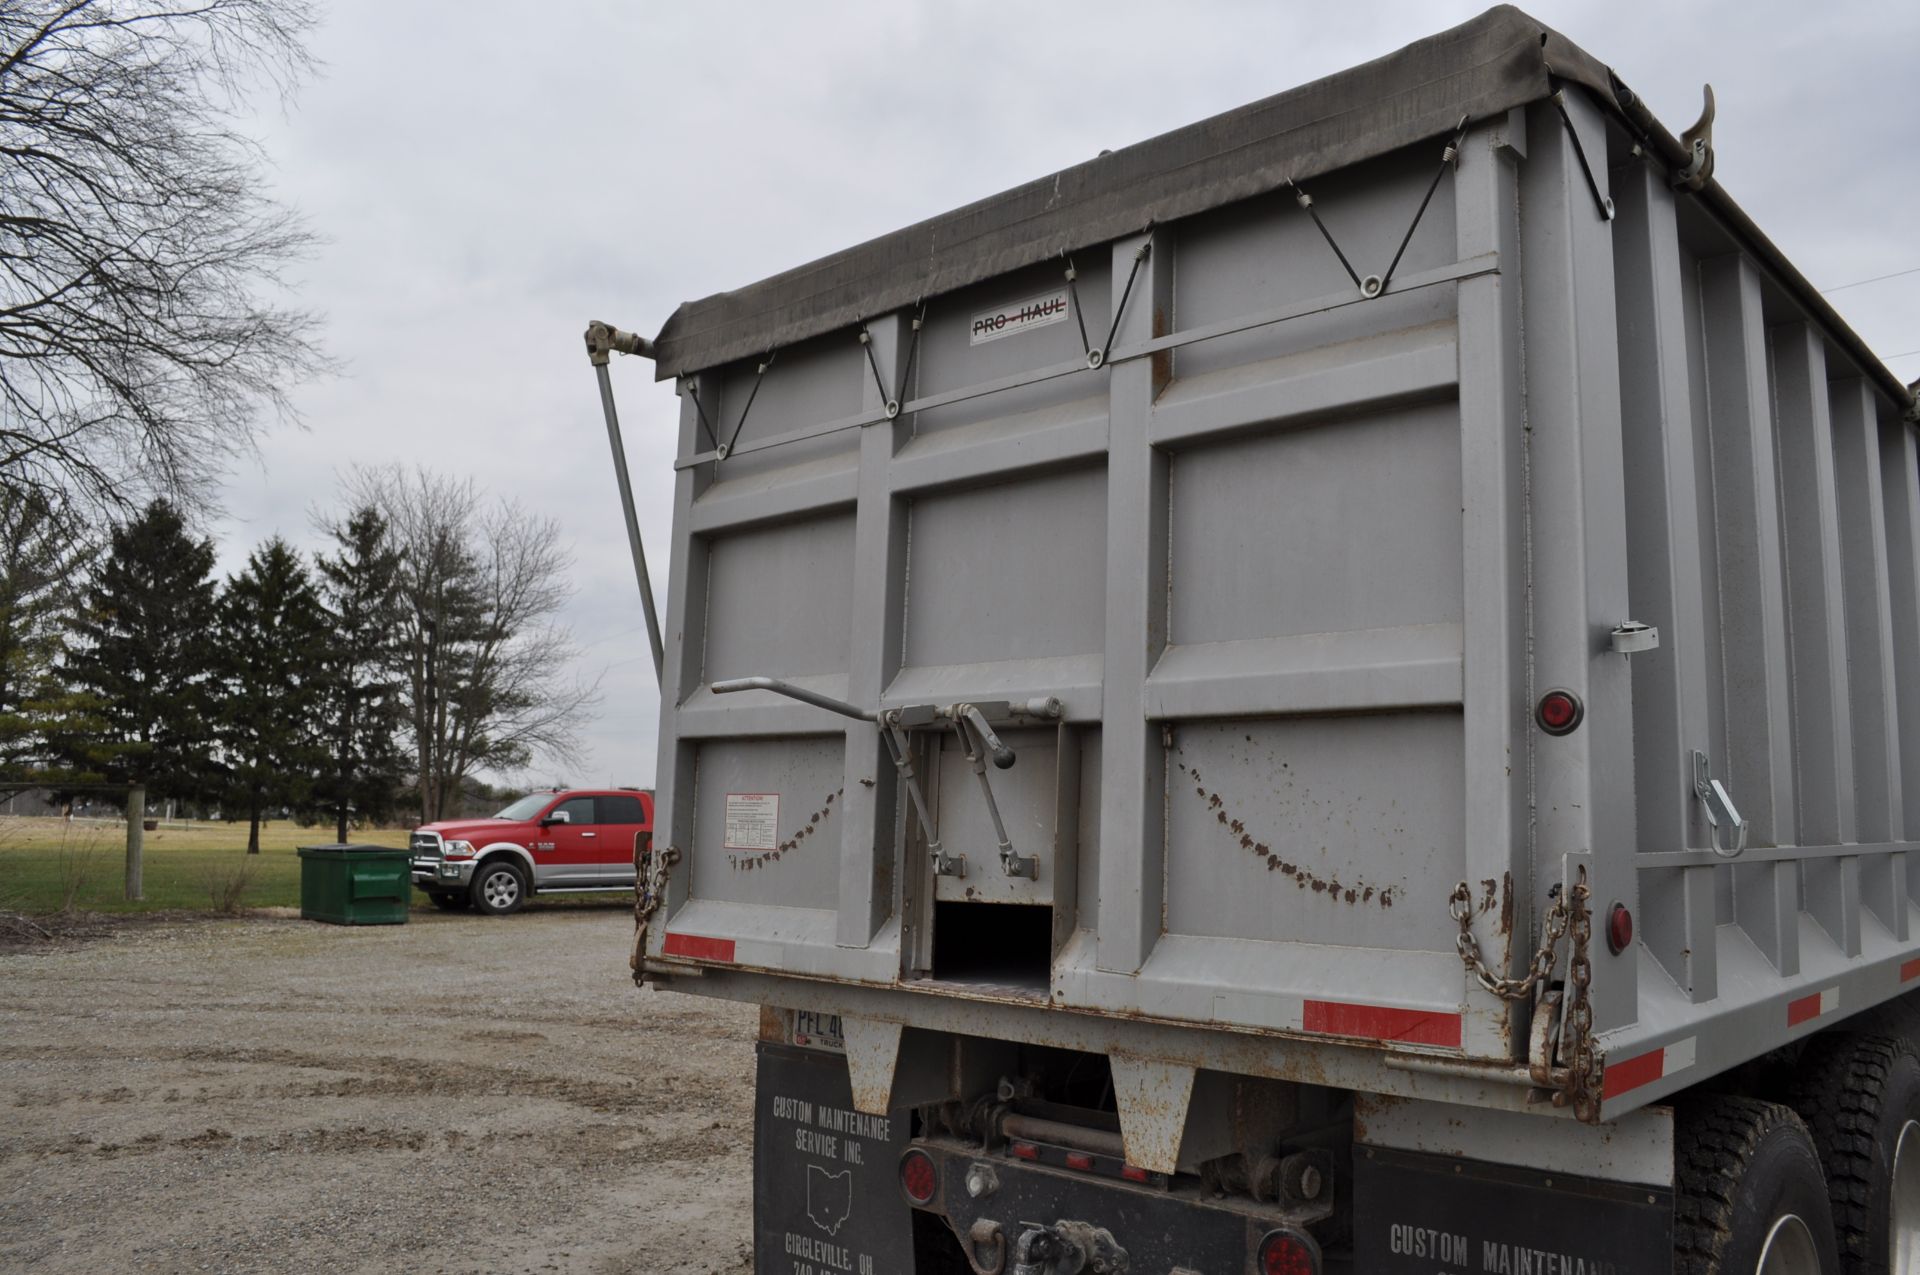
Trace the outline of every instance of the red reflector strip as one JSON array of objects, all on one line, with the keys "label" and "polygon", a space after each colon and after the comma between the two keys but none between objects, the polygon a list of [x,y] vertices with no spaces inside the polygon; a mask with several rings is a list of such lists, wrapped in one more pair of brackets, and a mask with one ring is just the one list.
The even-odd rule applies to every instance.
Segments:
[{"label": "red reflector strip", "polygon": [[1065,1163],[1068,1168],[1078,1170],[1091,1170],[1093,1166],[1093,1157],[1089,1154],[1081,1152],[1069,1152],[1065,1158]]},{"label": "red reflector strip", "polygon": [[1614,1098],[1653,1081],[1661,1079],[1664,1074],[1664,1049],[1655,1049],[1647,1053],[1617,1062],[1609,1061],[1605,1067],[1602,1093],[1603,1099]]},{"label": "red reflector strip", "polygon": [[1121,1176],[1126,1180],[1145,1184],[1149,1179],[1148,1171],[1139,1167],[1128,1165],[1122,1167]]},{"label": "red reflector strip", "polygon": [[1304,1001],[1303,1030],[1316,1033],[1459,1048],[1462,1041],[1462,1019],[1460,1015],[1359,1004],[1313,1000]]},{"label": "red reflector strip", "polygon": [[735,940],[721,939],[668,932],[664,937],[662,952],[666,955],[725,962],[733,962],[735,958]]},{"label": "red reflector strip", "polygon": [[1904,983],[1920,976],[1920,958],[1904,962],[1900,967],[1899,972],[1900,982]]},{"label": "red reflector strip", "polygon": [[1035,1161],[1039,1159],[1038,1147],[1034,1144],[1023,1142],[1012,1142],[1009,1148],[1011,1154],[1017,1158]]}]

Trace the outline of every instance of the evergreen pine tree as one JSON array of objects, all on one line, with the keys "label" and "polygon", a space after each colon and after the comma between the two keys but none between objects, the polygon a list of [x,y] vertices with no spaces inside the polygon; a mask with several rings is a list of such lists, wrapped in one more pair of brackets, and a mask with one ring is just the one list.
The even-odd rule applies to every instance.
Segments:
[{"label": "evergreen pine tree", "polygon": [[325,616],[306,567],[287,544],[276,536],[251,555],[245,569],[229,581],[220,598],[216,665],[221,693],[217,724],[231,801],[249,817],[248,854],[259,853],[259,827],[263,814],[279,806],[302,807],[310,801],[314,773],[323,758],[320,719],[326,686]]},{"label": "evergreen pine tree", "polygon": [[320,719],[328,758],[315,793],[318,807],[334,811],[338,841],[347,841],[350,815],[379,820],[392,812],[409,764],[397,738],[406,716],[402,681],[405,666],[400,569],[402,557],[393,544],[385,521],[373,505],[364,505],[332,530],[339,553],[318,558],[321,593],[330,613],[326,663],[326,693]]},{"label": "evergreen pine tree", "polygon": [[90,570],[78,615],[72,621],[58,673],[69,695],[84,695],[93,715],[90,725],[69,720],[59,734],[60,751],[70,765],[97,769],[102,778],[116,784],[143,782],[152,798],[190,798],[207,790],[211,764],[209,670],[215,613],[212,544],[189,535],[178,512],[165,500],[156,500],[132,521],[112,531],[106,554]]}]

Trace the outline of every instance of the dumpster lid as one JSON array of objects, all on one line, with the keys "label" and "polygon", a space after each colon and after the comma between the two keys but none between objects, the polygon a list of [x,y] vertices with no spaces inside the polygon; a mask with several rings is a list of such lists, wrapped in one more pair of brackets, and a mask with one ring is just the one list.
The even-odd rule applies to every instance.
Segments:
[{"label": "dumpster lid", "polygon": [[[1020,268],[1330,172],[1453,131],[1463,116],[1480,121],[1549,96],[1558,82],[1581,84],[1667,163],[1685,167],[1688,153],[1604,64],[1525,12],[1505,5],[1373,61],[1097,158],[744,287],[680,305],[653,340],[658,380],[782,348]],[[1915,398],[1713,180],[1699,196],[1894,401],[1908,408]]]}]

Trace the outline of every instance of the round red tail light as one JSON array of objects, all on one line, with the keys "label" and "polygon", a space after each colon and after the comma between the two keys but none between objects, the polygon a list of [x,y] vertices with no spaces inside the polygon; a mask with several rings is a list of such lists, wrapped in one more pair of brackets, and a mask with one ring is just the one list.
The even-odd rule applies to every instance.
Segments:
[{"label": "round red tail light", "polygon": [[904,1192],[915,1205],[926,1205],[932,1201],[937,1191],[938,1184],[937,1173],[934,1163],[926,1153],[917,1149],[911,1149],[904,1154],[899,1163],[900,1179]]},{"label": "round red tail light", "polygon": [[1321,1275],[1321,1254],[1317,1243],[1309,1236],[1301,1232],[1283,1229],[1270,1232],[1262,1239],[1258,1251],[1258,1270],[1261,1275]]},{"label": "round red tail light", "polygon": [[1607,926],[1607,939],[1611,952],[1617,955],[1624,950],[1632,943],[1634,932],[1633,918],[1629,910],[1623,903],[1615,902],[1610,910]]},{"label": "round red tail light", "polygon": [[1573,692],[1563,689],[1553,689],[1546,692],[1538,702],[1535,715],[1538,726],[1547,734],[1557,736],[1566,735],[1578,727],[1584,715],[1584,709],[1581,701]]}]

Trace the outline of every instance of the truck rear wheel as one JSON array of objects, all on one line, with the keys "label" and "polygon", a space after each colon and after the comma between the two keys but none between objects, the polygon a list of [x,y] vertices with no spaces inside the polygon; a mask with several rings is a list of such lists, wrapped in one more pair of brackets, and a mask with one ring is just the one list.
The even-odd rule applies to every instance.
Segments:
[{"label": "truck rear wheel", "polygon": [[1911,1042],[1883,1037],[1838,1034],[1814,1039],[1797,1070],[1792,1102],[1808,1127],[1825,1170],[1843,1275],[1920,1275],[1920,1058]]},{"label": "truck rear wheel", "polygon": [[1802,1120],[1786,1106],[1729,1095],[1700,1095],[1680,1108],[1676,1130],[1675,1275],[1840,1275],[1830,1203],[1818,1154]]},{"label": "truck rear wheel", "polygon": [[489,915],[502,916],[518,910],[525,900],[527,892],[525,872],[509,859],[502,858],[485,863],[475,872],[471,886],[471,897],[476,908]]}]

